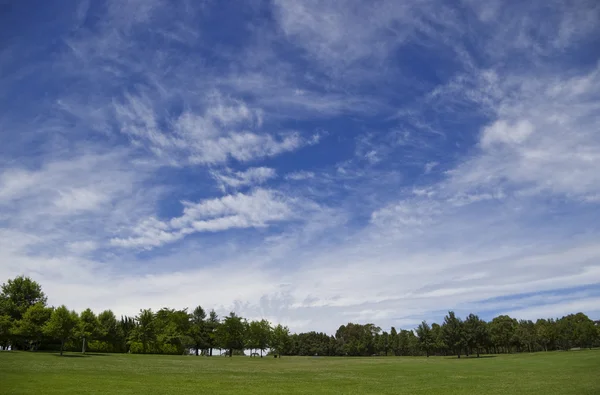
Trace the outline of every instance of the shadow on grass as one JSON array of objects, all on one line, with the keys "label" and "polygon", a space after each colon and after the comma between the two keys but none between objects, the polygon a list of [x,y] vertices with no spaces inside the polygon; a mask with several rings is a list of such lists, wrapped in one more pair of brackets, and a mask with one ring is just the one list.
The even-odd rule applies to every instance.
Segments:
[{"label": "shadow on grass", "polygon": [[464,355],[459,358],[457,356],[453,356],[445,357],[447,359],[474,360],[480,359],[495,358],[498,356],[496,355],[481,355],[480,357],[474,356],[464,356]]},{"label": "shadow on grass", "polygon": [[61,356],[60,354],[51,354],[54,356],[58,357],[75,358],[79,358],[98,357],[109,356],[108,354],[96,353],[88,353],[84,354],[68,353],[70,354],[65,354]]}]

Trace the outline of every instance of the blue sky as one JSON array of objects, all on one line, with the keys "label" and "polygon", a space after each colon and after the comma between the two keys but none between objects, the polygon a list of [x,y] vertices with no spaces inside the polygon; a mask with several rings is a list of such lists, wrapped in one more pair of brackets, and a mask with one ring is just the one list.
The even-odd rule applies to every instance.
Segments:
[{"label": "blue sky", "polygon": [[264,318],[289,325],[292,330],[333,330],[349,321],[410,328],[422,320],[440,320],[448,309],[489,317],[506,312],[518,318],[556,317],[579,310],[600,319],[600,5],[596,2],[398,1],[196,1],[122,0],[105,2],[93,1],[1,2],[0,19],[0,278],[26,274],[41,282],[51,303],[133,315],[141,308],[205,306],[223,314],[233,310],[249,318]]}]

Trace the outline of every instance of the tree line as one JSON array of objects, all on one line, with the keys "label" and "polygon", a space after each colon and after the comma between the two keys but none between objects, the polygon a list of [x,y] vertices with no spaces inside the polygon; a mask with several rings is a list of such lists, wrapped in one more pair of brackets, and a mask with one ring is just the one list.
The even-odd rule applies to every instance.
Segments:
[{"label": "tree line", "polygon": [[214,310],[207,312],[200,305],[191,311],[165,308],[155,311],[143,308],[136,317],[122,316],[118,319],[110,309],[96,315],[90,308],[78,313],[64,306],[50,307],[40,285],[27,277],[19,276],[2,285],[0,296],[0,347],[25,350],[49,350],[64,351],[133,353],[213,355],[214,350],[225,351],[226,355],[244,354],[244,350],[250,351],[251,356],[263,356],[267,352],[275,355],[326,356],[356,356],[391,355],[402,356],[465,355],[562,350],[600,346],[600,321],[593,321],[583,313],[570,314],[559,319],[518,320],[502,314],[488,322],[471,313],[463,320],[450,311],[441,324],[423,322],[414,330],[397,329],[392,326],[388,332],[373,324],[350,323],[340,326],[334,336],[319,332],[291,333],[286,326],[272,324],[265,320],[247,320],[232,312],[220,318]]}]

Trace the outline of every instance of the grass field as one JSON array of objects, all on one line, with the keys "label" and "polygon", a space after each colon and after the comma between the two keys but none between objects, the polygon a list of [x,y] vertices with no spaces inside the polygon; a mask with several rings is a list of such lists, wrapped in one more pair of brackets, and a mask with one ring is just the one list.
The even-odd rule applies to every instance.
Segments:
[{"label": "grass field", "polygon": [[578,351],[495,356],[477,359],[433,357],[340,358],[296,357],[272,358],[214,357],[95,354],[84,356],[72,354],[62,357],[47,353],[0,352],[0,394],[47,394],[68,393],[105,394],[113,393],[132,394],[196,394],[200,393],[245,394],[311,394],[326,393],[359,394],[559,394],[600,395],[600,351]]}]

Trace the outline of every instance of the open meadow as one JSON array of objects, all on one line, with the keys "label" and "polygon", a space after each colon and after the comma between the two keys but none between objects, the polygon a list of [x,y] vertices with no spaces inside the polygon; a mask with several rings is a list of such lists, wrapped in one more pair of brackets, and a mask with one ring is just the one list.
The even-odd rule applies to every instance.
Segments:
[{"label": "open meadow", "polygon": [[308,357],[291,357],[275,358],[167,356],[115,354],[91,354],[85,355],[69,353],[62,357],[50,353],[0,352],[0,393],[5,394],[47,394],[70,393],[103,394],[113,393],[128,394],[196,394],[201,393],[242,394],[307,394],[330,393],[357,394],[502,394],[587,395],[600,394],[600,350],[488,356],[480,358],[432,357],[382,357],[374,358]]}]

